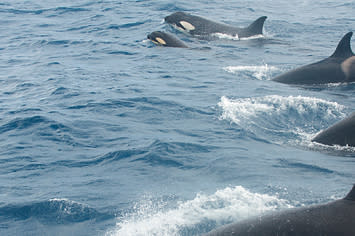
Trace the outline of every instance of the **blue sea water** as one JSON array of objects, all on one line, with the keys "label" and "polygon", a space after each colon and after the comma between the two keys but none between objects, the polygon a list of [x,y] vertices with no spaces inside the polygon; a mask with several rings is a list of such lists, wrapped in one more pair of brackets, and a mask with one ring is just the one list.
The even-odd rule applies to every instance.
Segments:
[{"label": "blue sea water", "polygon": [[[350,114],[354,110],[355,84],[332,84],[319,87],[305,87],[291,86],[270,81],[272,77],[292,68],[320,60],[332,54],[344,33],[355,30],[354,1],[260,1],[116,1],[112,0],[42,1],[4,0],[0,5],[0,235],[200,235],[226,223],[237,221],[265,212],[326,202],[345,196],[355,181],[355,149],[348,147],[330,147],[314,144],[310,141],[317,133]],[[177,31],[163,22],[164,17],[176,11],[184,11],[241,27],[264,15],[268,17],[264,26],[265,37],[245,40],[235,40],[226,38],[210,41],[199,40]],[[172,33],[190,45],[189,49],[158,47],[146,39],[147,34],[158,29]]]}]

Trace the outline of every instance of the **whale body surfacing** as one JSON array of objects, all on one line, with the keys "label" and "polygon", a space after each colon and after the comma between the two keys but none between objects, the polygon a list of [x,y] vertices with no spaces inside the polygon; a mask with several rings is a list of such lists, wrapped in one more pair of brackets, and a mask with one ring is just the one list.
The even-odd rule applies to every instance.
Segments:
[{"label": "whale body surfacing", "polygon": [[210,232],[205,236],[355,236],[355,185],[345,198],[325,204],[301,208],[297,208],[265,215],[235,223],[230,224]]},{"label": "whale body surfacing", "polygon": [[215,22],[205,18],[198,16],[182,12],[176,12],[166,17],[165,18],[165,22],[171,25],[180,30],[188,33],[193,36],[200,37],[209,37],[217,33],[229,35],[234,37],[236,36],[239,38],[245,38],[257,35],[263,35],[263,26],[265,21],[267,17],[265,16],[260,17],[247,27],[245,28],[240,28],[228,25],[223,23]]},{"label": "whale body surfacing", "polygon": [[329,57],[321,61],[311,64],[300,67],[280,75],[274,78],[273,80],[279,82],[289,84],[295,84],[314,85],[319,84],[338,83],[342,83],[355,82],[355,56],[351,49],[350,42],[353,33],[349,32],[342,38],[337,47],[334,53]]},{"label": "whale body surfacing", "polygon": [[355,147],[355,112],[348,117],[340,121],[319,133],[319,134],[311,140],[315,142],[327,145],[333,145],[348,146]]},{"label": "whale body surfacing", "polygon": [[171,34],[159,31],[154,31],[147,36],[147,38],[157,45],[161,46],[170,47],[186,48],[189,47],[185,44],[183,42],[172,35]]}]

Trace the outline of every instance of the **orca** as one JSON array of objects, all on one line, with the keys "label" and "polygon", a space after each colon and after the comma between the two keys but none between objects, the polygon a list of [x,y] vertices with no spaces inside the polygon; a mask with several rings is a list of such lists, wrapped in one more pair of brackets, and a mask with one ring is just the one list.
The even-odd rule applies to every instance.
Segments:
[{"label": "orca", "polygon": [[229,35],[235,37],[241,38],[245,38],[257,35],[263,35],[263,26],[265,21],[267,17],[265,16],[260,17],[249,26],[245,28],[240,28],[232,26],[222,23],[215,22],[205,18],[198,16],[182,12],[177,12],[165,17],[165,22],[171,25],[180,30],[188,33],[193,36],[200,37],[208,37],[213,36],[213,34],[219,33]]},{"label": "orca", "polygon": [[161,46],[170,47],[186,48],[189,47],[185,44],[183,42],[172,35],[164,32],[159,31],[155,31],[151,33],[146,37],[154,43]]},{"label": "orca", "polygon": [[355,147],[355,113],[354,111],[351,115],[344,119],[338,122],[326,129],[321,132],[312,139],[313,143],[314,142],[332,146],[330,145],[350,146]]},{"label": "orca", "polygon": [[288,84],[309,85],[316,85],[332,83],[340,83],[355,82],[355,56],[351,49],[350,42],[353,33],[349,32],[342,38],[337,47],[334,53],[329,57],[325,59],[318,62],[300,67],[280,75],[271,80],[275,81]]},{"label": "orca", "polygon": [[206,236],[278,236],[348,236],[355,236],[355,185],[345,198],[325,204],[307,207],[290,209],[284,211],[268,214],[254,218],[241,221],[237,223],[233,223],[207,233]]}]

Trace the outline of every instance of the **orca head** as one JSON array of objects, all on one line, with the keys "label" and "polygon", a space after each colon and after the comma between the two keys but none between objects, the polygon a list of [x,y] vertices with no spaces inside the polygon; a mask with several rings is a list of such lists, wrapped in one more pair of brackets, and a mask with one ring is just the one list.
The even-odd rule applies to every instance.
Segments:
[{"label": "orca head", "polygon": [[164,19],[166,23],[171,24],[176,24],[187,15],[186,13],[182,12],[176,12],[170,15],[165,17]]},{"label": "orca head", "polygon": [[158,45],[165,46],[167,45],[167,42],[163,39],[164,37],[163,33],[159,31],[156,31],[151,33],[146,37],[154,43]]},{"label": "orca head", "polygon": [[193,23],[189,22],[189,19],[192,17],[188,14],[183,12],[177,12],[165,17],[165,22],[172,25],[176,28],[181,31],[185,31],[189,32],[190,31],[195,30],[195,25],[194,27]]},{"label": "orca head", "polygon": [[147,36],[147,38],[157,45],[161,46],[172,47],[187,48],[188,46],[181,41],[179,39],[168,33],[163,32],[159,31],[154,31]]}]

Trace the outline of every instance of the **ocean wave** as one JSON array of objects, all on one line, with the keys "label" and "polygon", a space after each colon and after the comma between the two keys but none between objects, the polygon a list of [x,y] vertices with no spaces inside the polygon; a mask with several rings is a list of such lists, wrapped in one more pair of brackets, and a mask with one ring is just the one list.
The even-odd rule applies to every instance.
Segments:
[{"label": "ocean wave", "polygon": [[0,12],[5,13],[13,14],[18,15],[24,15],[29,14],[38,15],[46,13],[52,13],[51,17],[52,16],[56,16],[61,15],[68,13],[74,13],[86,11],[90,11],[91,10],[81,7],[54,7],[56,8],[52,8],[26,9],[17,9],[15,8],[1,9]]},{"label": "ocean wave", "polygon": [[237,221],[269,211],[293,207],[286,200],[280,199],[278,197],[265,194],[252,193],[241,186],[235,186],[219,190],[210,195],[202,194],[197,194],[195,198],[191,200],[183,201],[178,202],[175,207],[171,207],[167,202],[148,199],[143,200],[134,206],[134,211],[120,217],[115,228],[107,232],[105,236],[165,236],[198,235],[211,229],[217,226],[231,222]]},{"label": "ocean wave", "polygon": [[337,103],[311,97],[293,96],[284,97],[277,95],[253,98],[229,99],[223,96],[218,104],[223,110],[220,120],[228,120],[253,134],[268,139],[283,143],[285,138],[291,141],[285,142],[298,142],[305,141],[310,142],[311,137],[322,127],[326,127],[338,120],[346,116],[345,107]]},{"label": "ocean wave", "polygon": [[[138,148],[114,151],[91,158],[87,158],[80,160],[59,160],[46,165],[37,165],[38,168],[62,166],[72,168],[78,168],[102,165],[111,165],[115,162],[119,162],[125,160],[129,162],[143,162],[151,166],[159,166],[183,168],[188,168],[192,165],[187,154],[194,153],[206,153],[215,147],[198,145],[197,144],[178,142],[163,142],[159,140],[155,140],[152,144]],[[17,170],[29,169],[35,167],[33,163],[31,165],[20,167],[22,168]],[[188,153],[185,155],[181,153]]]},{"label": "ocean wave", "polygon": [[320,173],[327,174],[332,174],[336,171],[331,170],[327,168],[320,167],[316,165],[312,165],[299,162],[289,161],[291,160],[281,159],[283,160],[279,160],[279,164],[278,165],[274,165],[275,167],[288,168],[293,168],[302,169],[302,172],[306,172],[306,171],[310,172],[314,172],[318,174]]},{"label": "ocean wave", "polygon": [[30,117],[22,118],[17,118],[1,126],[0,127],[0,134],[14,130],[22,130],[27,129],[41,123],[47,123],[48,121],[45,117],[41,116],[34,116]]},{"label": "ocean wave", "polygon": [[33,116],[17,118],[4,124],[0,126],[0,134],[8,133],[12,133],[19,137],[31,136],[31,140],[35,137],[40,140],[44,140],[53,142],[57,144],[60,143],[71,146],[78,146],[87,147],[91,145],[84,142],[81,142],[83,138],[87,138],[87,130],[76,127],[69,126],[59,121],[53,120],[46,116],[36,115]]},{"label": "ocean wave", "polygon": [[116,30],[121,29],[127,29],[136,27],[147,23],[151,21],[149,20],[145,20],[147,21],[142,21],[129,23],[121,24],[122,25],[113,24],[107,27],[109,28],[106,29],[112,30],[112,29]]},{"label": "ocean wave", "polygon": [[209,115],[213,114],[211,111],[183,105],[174,101],[169,100],[165,100],[155,97],[137,97],[133,98],[121,99],[117,100],[113,99],[108,99],[104,101],[100,102],[87,101],[72,105],[66,108],[72,110],[78,110],[82,109],[87,110],[99,110],[103,112],[107,110],[111,114],[118,112],[120,116],[124,116],[131,115],[135,118],[137,111],[144,112],[144,116],[140,117],[142,119],[146,122],[152,124],[159,122],[160,118],[163,119],[162,114],[166,116],[164,119],[174,119],[174,120],[178,117],[186,117],[184,118],[194,117],[197,115]]},{"label": "ocean wave", "polygon": [[189,159],[191,158],[190,155],[192,153],[196,154],[197,153],[204,153],[208,152],[213,147],[208,147],[196,144],[179,142],[164,142],[157,140],[150,145],[150,146],[146,148],[146,153],[140,157],[135,159],[134,161],[141,161],[146,163],[152,166],[159,166],[174,167],[182,169],[187,169],[192,168],[192,164]]},{"label": "ocean wave", "polygon": [[13,218],[17,220],[25,220],[30,218],[34,218],[38,220],[44,224],[65,224],[76,223],[85,221],[90,220],[99,220],[97,221],[108,219],[114,217],[112,214],[106,213],[102,213],[84,204],[79,203],[66,199],[59,199],[55,198],[46,201],[30,203],[28,204],[8,205],[0,208],[0,217]]},{"label": "ocean wave", "polygon": [[57,161],[51,164],[50,166],[63,166],[73,168],[78,168],[94,166],[99,165],[103,165],[112,164],[112,162],[116,162],[122,160],[141,156],[141,155],[146,153],[146,150],[133,149],[131,150],[123,150],[110,152],[103,155],[92,158],[86,158],[83,160],[76,161],[74,160],[65,160]]}]

